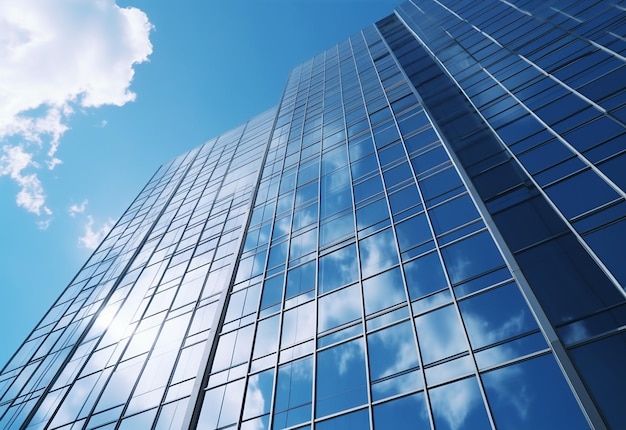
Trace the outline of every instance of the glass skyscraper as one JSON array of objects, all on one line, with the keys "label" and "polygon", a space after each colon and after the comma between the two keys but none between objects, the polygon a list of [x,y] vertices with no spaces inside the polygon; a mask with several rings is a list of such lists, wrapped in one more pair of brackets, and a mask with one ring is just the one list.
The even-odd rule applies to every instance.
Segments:
[{"label": "glass skyscraper", "polygon": [[626,251],[626,4],[620,1],[416,0],[402,4],[389,16],[292,70],[279,105],[161,167],[0,374],[0,429],[307,429],[624,429],[626,396]]}]

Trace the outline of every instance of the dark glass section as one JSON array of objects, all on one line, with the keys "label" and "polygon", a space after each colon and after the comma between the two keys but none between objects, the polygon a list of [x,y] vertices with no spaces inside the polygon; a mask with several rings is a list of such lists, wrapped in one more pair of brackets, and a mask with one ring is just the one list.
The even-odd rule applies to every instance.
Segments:
[{"label": "dark glass section", "polygon": [[[376,24],[424,102],[425,108],[434,119],[448,144],[468,176],[487,209],[544,311],[555,327],[573,320],[582,320],[624,302],[624,297],[575,236],[564,219],[559,216],[476,110],[491,100],[508,97],[501,91],[491,94],[487,92],[488,85],[476,91],[464,82],[465,94],[453,79],[445,73],[439,62],[450,65],[446,58],[435,59],[405,27],[396,16],[389,16]],[[619,195],[591,171],[587,170],[562,180],[546,188],[546,192],[564,216],[571,219],[617,199]],[[559,98],[568,91],[551,83],[549,87],[526,102],[548,124],[556,124],[585,107],[580,99],[562,98],[563,107],[559,109],[556,103],[541,109],[552,99]],[[433,52],[455,52],[456,41],[450,40],[415,8],[406,8],[404,16],[421,17],[410,22],[411,28],[424,38]],[[504,143],[517,141],[516,136],[524,136],[536,120],[528,116],[513,114],[508,117],[508,124],[496,130]],[[451,246],[441,249],[452,283],[460,281],[460,273],[453,263],[455,247]],[[616,248],[599,243],[596,248],[609,255]],[[553,182],[575,171],[569,170],[552,177]],[[591,145],[576,144],[571,136],[572,144],[582,151]],[[578,199],[572,196],[578,191],[590,196]],[[610,264],[614,271],[621,273],[618,264]],[[458,51],[457,63],[467,54]],[[595,385],[589,387],[594,394],[601,388]],[[470,339],[476,337],[470,323]],[[466,99],[466,94],[473,98],[474,106]],[[557,159],[557,166],[566,166]],[[432,12],[436,8],[427,5]]]},{"label": "dark glass section", "polygon": [[[560,371],[552,356],[542,356],[482,374],[486,392],[495,420],[498,429],[539,428],[554,428],[564,426],[569,429],[587,429],[588,425],[573,396],[565,381],[560,376]],[[522,397],[514,393],[524,392]]]},{"label": "dark glass section", "polygon": [[[626,375],[623,358],[626,354],[626,334],[622,333],[572,349],[572,354],[574,361],[581,373],[584,381],[592,392],[611,428],[618,429],[626,426],[626,417],[622,400],[623,387],[626,383]],[[598,356],[603,357],[602,365],[598,365]]]}]

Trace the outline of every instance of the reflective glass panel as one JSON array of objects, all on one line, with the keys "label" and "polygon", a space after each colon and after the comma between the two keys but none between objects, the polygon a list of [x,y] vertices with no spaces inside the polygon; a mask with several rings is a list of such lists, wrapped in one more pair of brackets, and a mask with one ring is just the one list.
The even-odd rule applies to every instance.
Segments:
[{"label": "reflective glass panel", "polygon": [[322,297],[319,300],[318,332],[321,332],[361,318],[361,312],[362,302],[359,285],[355,284]]},{"label": "reflective glass panel", "polygon": [[274,428],[284,428],[311,420],[312,385],[313,369],[313,357],[309,356],[284,365],[279,367],[276,389],[274,412]]},{"label": "reflective glass panel", "polygon": [[402,274],[400,268],[396,268],[387,271],[363,281],[363,291],[365,302],[365,307],[366,315],[379,311],[402,302],[406,302],[406,296],[402,279]]},{"label": "reflective glass panel", "polygon": [[459,305],[463,319],[465,323],[472,346],[478,348],[516,336],[538,328],[519,290],[515,284],[511,283],[472,297],[468,300],[461,301]]},{"label": "reflective glass panel", "polygon": [[377,430],[392,430],[405,429],[430,430],[430,424],[426,404],[423,393],[417,393],[412,395],[380,404],[374,407],[374,425]]},{"label": "reflective glass panel", "polygon": [[562,373],[551,354],[539,357],[482,374],[485,389],[498,429],[541,428],[559,428],[578,429],[589,428],[587,423],[567,384],[563,378]]},{"label": "reflective glass panel", "polygon": [[435,388],[430,390],[430,398],[433,411],[434,419],[437,430],[454,430],[465,429],[469,430],[480,429],[487,429],[491,428],[483,401],[479,389],[476,379],[473,377]]},{"label": "reflective glass panel", "polygon": [[366,238],[360,241],[360,246],[359,251],[362,271],[364,277],[370,276],[377,273],[398,263],[398,255],[396,249],[395,240],[391,229],[387,229]]},{"label": "reflective glass panel", "polygon": [[365,362],[363,346],[363,339],[357,339],[322,351],[318,354],[317,367],[316,417],[320,417],[363,404],[367,402],[367,388]]},{"label": "reflective glass panel", "polygon": [[250,376],[248,381],[244,406],[243,415],[243,420],[250,418],[270,413],[270,408],[272,396],[272,392],[274,369],[269,369],[269,370],[256,374]]},{"label": "reflective glass panel", "polygon": [[459,319],[453,306],[448,306],[418,317],[415,320],[422,356],[425,364],[429,364],[467,350],[467,342]]},{"label": "reflective glass panel", "polygon": [[319,262],[319,293],[324,293],[343,285],[347,284],[356,280],[358,276],[358,272],[356,256],[356,247],[351,245],[331,253],[321,258]]},{"label": "reflective glass panel", "polygon": [[450,279],[453,284],[480,274],[504,264],[504,262],[493,240],[488,232],[482,232],[448,246],[442,248],[442,253],[444,260]]}]

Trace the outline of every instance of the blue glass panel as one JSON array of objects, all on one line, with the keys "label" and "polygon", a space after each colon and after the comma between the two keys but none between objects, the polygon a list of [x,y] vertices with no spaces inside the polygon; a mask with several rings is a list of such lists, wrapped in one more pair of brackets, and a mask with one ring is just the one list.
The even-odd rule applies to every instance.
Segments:
[{"label": "blue glass panel", "polygon": [[413,175],[408,163],[405,162],[390,169],[384,171],[383,175],[385,180],[385,184],[388,190],[389,189],[409,179],[413,178]]},{"label": "blue glass panel", "polygon": [[257,358],[271,353],[277,351],[278,341],[279,317],[280,316],[276,315],[272,317],[264,320],[261,320],[258,324],[255,339],[253,358]]},{"label": "blue glass panel", "polygon": [[269,413],[272,397],[272,389],[273,385],[274,369],[269,369],[269,370],[256,374],[250,376],[248,380],[245,400],[243,412],[243,419],[246,419]]},{"label": "blue glass panel", "polygon": [[290,247],[289,255],[289,259],[293,260],[307,254],[312,252],[317,249],[317,230],[313,229],[298,235],[292,236]]},{"label": "blue glass panel", "polygon": [[341,286],[355,281],[358,277],[358,271],[356,249],[356,245],[351,245],[320,258],[319,265],[319,293],[324,293]]},{"label": "blue glass panel", "polygon": [[349,146],[350,159],[353,161],[357,160],[369,154],[374,154],[374,147],[372,139],[369,134],[354,139],[350,139]]},{"label": "blue glass panel", "polygon": [[622,286],[626,286],[626,266],[623,259],[624,245],[624,239],[626,236],[626,220],[622,220],[614,223],[585,235],[585,239],[602,260],[612,273],[620,282]]},{"label": "blue glass panel", "polygon": [[362,271],[364,277],[370,276],[377,273],[398,263],[398,255],[396,249],[395,240],[391,229],[387,229],[366,238],[360,241],[359,251]]},{"label": "blue glass panel", "polygon": [[322,158],[322,176],[337,169],[344,167],[348,164],[347,153],[345,146],[339,146],[339,147],[323,153]]},{"label": "blue glass panel", "polygon": [[[425,147],[439,141],[439,139],[437,135],[433,129],[429,127],[417,134],[407,138],[405,138],[405,144],[410,155],[411,154],[420,150]],[[416,175],[424,172],[423,168],[428,169],[428,166],[422,166],[418,163],[419,164],[414,164]],[[410,156],[413,158],[413,155]]]},{"label": "blue glass panel", "polygon": [[554,359],[551,355],[546,355],[482,374],[484,386],[498,429],[541,428],[554,428],[585,429],[589,427],[571,391]]},{"label": "blue glass panel", "polygon": [[426,295],[439,290],[448,286],[440,261],[439,257],[435,251],[409,262],[404,265],[407,284],[411,300],[415,300]]},{"label": "blue glass panel", "polygon": [[426,365],[454,355],[467,350],[468,346],[462,326],[458,316],[453,306],[447,306],[430,313],[416,317],[415,321],[422,357],[425,366]]},{"label": "blue glass panel", "polygon": [[448,168],[432,176],[430,176],[420,181],[420,185],[422,193],[426,202],[431,201],[431,204],[435,204],[458,193],[462,188],[462,183],[456,171],[452,168]]},{"label": "blue glass panel", "polygon": [[268,266],[269,268],[277,266],[285,263],[287,255],[288,242],[284,241],[271,247],[268,260]]},{"label": "blue glass panel", "polygon": [[284,274],[282,274],[265,280],[262,294],[261,303],[261,309],[266,308],[274,304],[279,303],[282,299],[284,278]]},{"label": "blue glass panel", "polygon": [[357,210],[356,217],[357,215],[357,225],[358,231],[386,220],[388,225],[389,216],[386,201],[382,198]]},{"label": "blue glass panel", "polygon": [[538,327],[516,284],[511,283],[472,297],[470,299],[459,302],[462,317],[465,323],[472,346],[478,348],[494,343],[537,329]]},{"label": "blue glass panel", "polygon": [[[610,427],[617,429],[626,427],[626,413],[624,415],[623,390],[626,385],[626,372],[624,372],[624,361],[626,357],[626,334],[622,333],[574,348],[571,352],[574,362],[580,370],[584,381],[608,422]],[[601,363],[598,358],[602,357]]]},{"label": "blue glass panel", "polygon": [[357,339],[322,351],[318,354],[317,365],[316,400],[316,417],[320,417],[334,413],[366,403],[368,401],[363,339]]},{"label": "blue glass panel", "polygon": [[296,231],[304,227],[312,224],[317,221],[318,213],[318,207],[316,202],[307,206],[303,208],[299,208],[294,211],[293,220],[293,231]]},{"label": "blue glass panel", "polygon": [[422,388],[423,384],[421,373],[417,371],[407,372],[418,368],[419,364],[414,334],[410,322],[407,321],[368,335],[368,348],[370,372],[370,378],[372,382],[372,395],[375,400]]},{"label": "blue glass panel", "polygon": [[397,162],[401,159],[405,159],[406,155],[403,147],[400,141],[396,143],[388,146],[379,152],[379,157],[381,165],[383,168],[388,164],[393,162]]},{"label": "blue glass panel", "polygon": [[545,189],[548,195],[566,217],[570,218],[574,217],[619,197],[615,191],[593,171],[589,170],[579,173]]},{"label": "blue glass panel", "polygon": [[308,291],[314,290],[315,286],[316,266],[315,260],[297,267],[289,271],[287,275],[286,299],[293,297]]},{"label": "blue glass panel", "polygon": [[413,207],[414,209],[402,215],[404,217],[415,213],[422,209],[421,200],[417,189],[412,183],[411,185],[389,195],[389,201],[390,207],[394,216],[407,209]]},{"label": "blue glass panel", "polygon": [[[570,321],[582,316],[588,315],[617,303],[622,303],[624,298],[572,235],[564,235],[520,253],[516,256],[524,274],[541,303],[544,310],[554,324]],[[569,300],[562,300],[565,295]]]},{"label": "blue glass panel", "polygon": [[315,332],[315,327],[316,311],[314,302],[312,301],[286,311],[283,314],[283,319],[281,343],[281,349],[297,344],[313,337]]},{"label": "blue glass panel", "polygon": [[436,234],[438,235],[471,221],[479,217],[479,215],[469,195],[466,194],[431,209],[429,213],[432,224]]},{"label": "blue glass panel", "polygon": [[376,158],[374,154],[371,154],[357,161],[352,163],[351,168],[352,176],[355,180],[371,172],[378,170],[378,164]]},{"label": "blue glass panel", "polygon": [[362,302],[359,285],[356,284],[324,296],[319,299],[318,308],[318,331],[321,332],[361,318],[362,310]]},{"label": "blue glass panel", "polygon": [[430,397],[436,428],[439,430],[456,430],[465,429],[470,430],[491,428],[483,401],[479,389],[476,379],[473,377],[450,384],[446,385],[430,390]]},{"label": "blue glass panel", "polygon": [[279,367],[276,389],[274,409],[274,428],[284,428],[311,420],[312,385],[313,369],[313,357],[309,356],[284,365]]},{"label": "blue glass panel", "polygon": [[296,199],[295,204],[298,205],[318,197],[318,183],[319,182],[315,181],[301,187],[296,190]]},{"label": "blue glass panel", "polygon": [[365,311],[367,315],[377,312],[402,302],[406,302],[406,296],[400,268],[395,268],[372,277],[363,281],[363,292],[365,303]]},{"label": "blue glass panel", "polygon": [[374,425],[377,430],[392,430],[403,429],[430,430],[430,424],[426,404],[423,393],[417,393],[412,395],[380,404],[374,407]]},{"label": "blue glass panel", "polygon": [[363,409],[358,411],[320,422],[315,425],[315,428],[319,430],[333,430],[356,429],[370,429],[369,415],[367,409]]},{"label": "blue glass panel", "polygon": [[363,182],[359,183],[354,186],[354,194],[355,202],[360,202],[366,199],[382,192],[384,188],[381,180],[379,174],[368,179]]},{"label": "blue glass panel", "polygon": [[480,274],[504,264],[504,262],[497,248],[488,232],[482,232],[448,246],[442,248],[442,253],[446,268],[453,284]]},{"label": "blue glass panel", "polygon": [[433,148],[425,152],[420,151],[411,157],[411,162],[416,174],[419,175],[449,160],[448,155],[440,144]]},{"label": "blue glass panel", "polygon": [[542,333],[535,333],[521,338],[512,340],[502,344],[497,344],[494,346],[480,351],[475,354],[476,362],[479,369],[482,369],[503,363],[547,348],[548,346]]},{"label": "blue glass panel", "polygon": [[198,428],[209,429],[214,429],[235,423],[238,420],[244,393],[244,379],[206,391],[203,405],[198,423]]}]

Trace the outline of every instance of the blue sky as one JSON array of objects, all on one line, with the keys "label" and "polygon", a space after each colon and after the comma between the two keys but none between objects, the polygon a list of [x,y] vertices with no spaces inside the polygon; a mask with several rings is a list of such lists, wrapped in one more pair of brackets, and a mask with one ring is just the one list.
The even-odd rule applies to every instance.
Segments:
[{"label": "blue sky", "polygon": [[57,0],[46,2],[23,0],[16,2],[0,2],[0,203],[2,210],[0,229],[0,367],[3,366],[86,260],[108,227],[120,216],[159,165],[277,104],[290,69],[390,13],[399,0],[298,0],[232,1],[184,0],[175,4],[142,0]]}]

